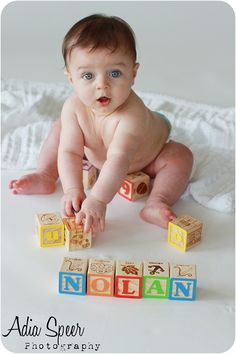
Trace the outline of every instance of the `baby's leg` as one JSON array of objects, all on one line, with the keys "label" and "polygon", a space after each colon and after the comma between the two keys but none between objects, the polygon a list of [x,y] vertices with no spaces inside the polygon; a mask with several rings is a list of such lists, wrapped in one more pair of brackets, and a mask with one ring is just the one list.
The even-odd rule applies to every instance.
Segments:
[{"label": "baby's leg", "polygon": [[55,189],[57,178],[58,180],[57,158],[61,127],[61,123],[60,119],[57,119],[54,124],[46,140],[43,145],[39,158],[37,169],[35,173],[28,174],[23,176],[19,179],[10,181],[9,186],[13,194],[46,194],[53,193]]},{"label": "baby's leg", "polygon": [[158,225],[164,228],[168,228],[168,222],[176,216],[170,207],[176,202],[186,189],[191,172],[193,163],[193,156],[191,151],[185,146],[179,143],[171,141],[165,145],[165,146],[155,160],[146,167],[143,171],[152,177],[155,177],[154,181],[153,188],[147,201],[144,208],[141,210],[140,215],[145,221]]}]

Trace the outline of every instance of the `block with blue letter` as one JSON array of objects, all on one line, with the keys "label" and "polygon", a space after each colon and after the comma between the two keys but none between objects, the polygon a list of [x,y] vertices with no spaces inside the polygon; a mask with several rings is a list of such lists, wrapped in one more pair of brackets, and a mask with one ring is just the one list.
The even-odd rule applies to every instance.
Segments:
[{"label": "block with blue letter", "polygon": [[82,295],[86,295],[86,278],[88,263],[86,259],[82,259],[65,257],[59,273],[59,293],[64,294]]},{"label": "block with blue letter", "polygon": [[170,264],[170,282],[169,299],[174,300],[185,300],[191,301],[195,300],[196,296],[197,280],[196,265]]}]

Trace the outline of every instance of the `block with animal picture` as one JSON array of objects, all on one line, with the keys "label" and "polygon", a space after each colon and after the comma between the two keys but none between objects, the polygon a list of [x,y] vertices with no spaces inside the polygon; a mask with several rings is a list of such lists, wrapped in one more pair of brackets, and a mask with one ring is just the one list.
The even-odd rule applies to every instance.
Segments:
[{"label": "block with animal picture", "polygon": [[160,298],[167,299],[169,295],[170,274],[169,267],[169,262],[148,261],[144,261],[143,274],[142,293],[142,297],[149,298]]},{"label": "block with animal picture", "polygon": [[97,177],[97,169],[88,161],[87,160],[83,160],[83,183],[84,189],[88,189],[92,188],[92,187],[96,181]]},{"label": "block with animal picture", "polygon": [[84,228],[83,224],[76,224],[75,221],[75,217],[71,217],[67,218],[63,218],[63,222],[65,226],[65,244],[68,251],[74,251],[80,249],[84,249],[91,248],[92,244],[92,232],[91,230],[87,233],[84,232]]},{"label": "block with animal picture", "polygon": [[197,282],[197,276],[196,265],[176,264],[170,264],[170,282],[169,299],[174,300],[178,300],[191,301],[195,300],[196,296]]},{"label": "block with animal picture", "polygon": [[87,295],[110,296],[114,296],[114,281],[115,267],[115,263],[113,260],[99,259],[90,259],[88,271],[87,276]]},{"label": "block with animal picture", "polygon": [[197,245],[201,242],[203,224],[198,220],[188,215],[183,215],[172,220],[168,225],[168,243],[172,246],[183,252],[184,252]]},{"label": "block with animal picture", "polygon": [[86,295],[86,275],[87,271],[88,263],[87,259],[82,259],[65,257],[59,273],[59,293],[63,294],[82,295]]},{"label": "block with animal picture", "polygon": [[115,296],[125,298],[141,298],[142,294],[142,282],[143,266],[142,262],[132,261],[117,261],[116,269],[115,286]]},{"label": "block with animal picture", "polygon": [[122,196],[130,201],[134,201],[144,197],[148,195],[149,193],[150,177],[146,174],[142,172],[136,172],[138,173],[134,173],[127,175],[127,176],[123,182],[121,187],[118,193]]},{"label": "block with animal picture", "polygon": [[64,226],[63,221],[59,213],[43,213],[41,214],[37,214],[36,217],[36,233],[38,234],[40,242],[40,246],[43,247],[47,247],[64,245],[65,242],[64,237]]}]

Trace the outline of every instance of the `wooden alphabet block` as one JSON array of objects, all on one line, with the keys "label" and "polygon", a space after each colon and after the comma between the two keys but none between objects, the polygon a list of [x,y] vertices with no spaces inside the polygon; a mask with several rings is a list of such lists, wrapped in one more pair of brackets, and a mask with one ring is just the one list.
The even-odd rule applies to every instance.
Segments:
[{"label": "wooden alphabet block", "polygon": [[85,160],[83,160],[83,183],[84,189],[89,189],[93,186],[96,181],[97,177],[97,170],[89,161]]},{"label": "wooden alphabet block", "polygon": [[184,215],[174,219],[168,225],[168,243],[171,245],[184,252],[200,243],[202,234],[202,230],[203,224],[196,219],[188,215]]},{"label": "wooden alphabet block", "polygon": [[174,300],[179,300],[192,301],[196,299],[197,278],[196,269],[196,265],[171,264],[170,267],[170,282],[169,299]]},{"label": "wooden alphabet block", "polygon": [[121,187],[118,193],[122,196],[130,201],[134,201],[144,197],[149,194],[149,191],[150,177],[146,174],[142,172],[136,172],[138,173],[129,174],[123,182]]},{"label": "wooden alphabet block", "polygon": [[77,259],[73,258],[65,257],[59,273],[59,293],[64,294],[82,295],[86,295],[86,281],[87,263],[87,259]]},{"label": "wooden alphabet block", "polygon": [[142,292],[142,297],[149,298],[162,298],[167,299],[169,295],[169,282],[170,284],[169,263],[167,262],[163,263],[163,262],[148,261],[144,261],[143,279]]},{"label": "wooden alphabet block", "polygon": [[37,214],[36,217],[36,231],[39,237],[40,241],[40,246],[42,247],[46,247],[64,245],[65,241],[64,240],[64,225],[61,217],[59,213],[46,213],[44,214]]},{"label": "wooden alphabet block", "polygon": [[87,276],[87,294],[89,295],[110,296],[114,296],[114,280],[115,266],[115,262],[112,260],[90,259],[88,271]]},{"label": "wooden alphabet block", "polygon": [[116,269],[115,292],[115,297],[130,298],[141,298],[142,294],[142,277],[143,267],[142,262],[124,261],[118,261],[117,264]]},{"label": "wooden alphabet block", "polygon": [[65,226],[65,244],[68,251],[73,251],[78,249],[82,249],[91,248],[92,242],[92,232],[91,230],[87,233],[84,232],[83,227],[84,229],[83,224],[79,224],[81,225],[75,223],[75,217],[72,217],[68,218],[63,218],[63,222]]}]

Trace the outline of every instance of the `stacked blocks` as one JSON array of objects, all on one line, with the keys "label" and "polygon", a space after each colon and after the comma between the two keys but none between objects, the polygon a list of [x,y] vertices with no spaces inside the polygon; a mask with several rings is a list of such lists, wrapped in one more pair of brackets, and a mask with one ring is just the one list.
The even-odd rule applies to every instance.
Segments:
[{"label": "stacked blocks", "polygon": [[96,181],[97,177],[97,170],[89,161],[85,160],[83,160],[83,185],[85,189],[89,189],[92,188],[92,187]]},{"label": "stacked blocks", "polygon": [[201,239],[202,231],[203,226],[201,222],[194,218],[188,215],[184,215],[174,219],[168,225],[168,243],[171,245],[184,252],[200,243]]},{"label": "stacked blocks", "polygon": [[[87,268],[87,259],[65,258],[59,273],[59,293],[64,294],[88,295],[111,296],[136,299],[141,297],[146,298],[166,299],[173,300],[192,301],[196,299],[197,281],[196,265],[170,264],[167,262],[147,261],[143,262],[127,261],[117,261],[116,263],[112,260],[90,259],[88,268]],[[86,288],[86,277],[87,279],[87,291]]]},{"label": "stacked blocks", "polygon": [[196,267],[197,266],[193,265],[172,264],[170,268],[170,286],[169,299],[174,300],[191,300],[189,301],[195,300],[196,296],[197,280]]},{"label": "stacked blocks", "polygon": [[64,245],[65,241],[64,240],[64,225],[61,217],[59,213],[46,213],[44,214],[37,214],[36,217],[36,233],[38,234],[40,241],[40,246],[42,247],[46,247]]},{"label": "stacked blocks", "polygon": [[164,262],[155,262],[145,261],[144,263],[143,278],[142,297],[149,298],[168,298],[169,292],[170,280],[169,262],[162,263]]},{"label": "stacked blocks", "polygon": [[124,180],[120,189],[118,193],[122,196],[130,201],[134,201],[144,197],[149,194],[149,189],[150,177],[144,173],[142,172],[136,172],[138,173],[134,173],[127,175],[126,179]]},{"label": "stacked blocks", "polygon": [[78,295],[85,295],[86,293],[86,280],[87,264],[87,260],[81,259],[75,259],[67,257],[63,259],[63,263],[61,269],[59,273],[59,293]]},{"label": "stacked blocks", "polygon": [[88,233],[84,233],[83,228],[83,224],[76,224],[75,221],[75,217],[71,217],[69,218],[65,218],[64,217],[63,222],[65,226],[65,244],[68,251],[73,251],[79,249],[87,248],[91,248],[92,240],[92,234],[91,229]]},{"label": "stacked blocks", "polygon": [[104,260],[90,259],[88,272],[87,277],[87,294],[89,295],[110,296],[114,296],[114,278],[115,266],[115,262],[111,260]]},{"label": "stacked blocks", "polygon": [[115,297],[132,298],[141,298],[142,292],[142,262],[119,261],[117,263],[116,269],[115,292]]}]

